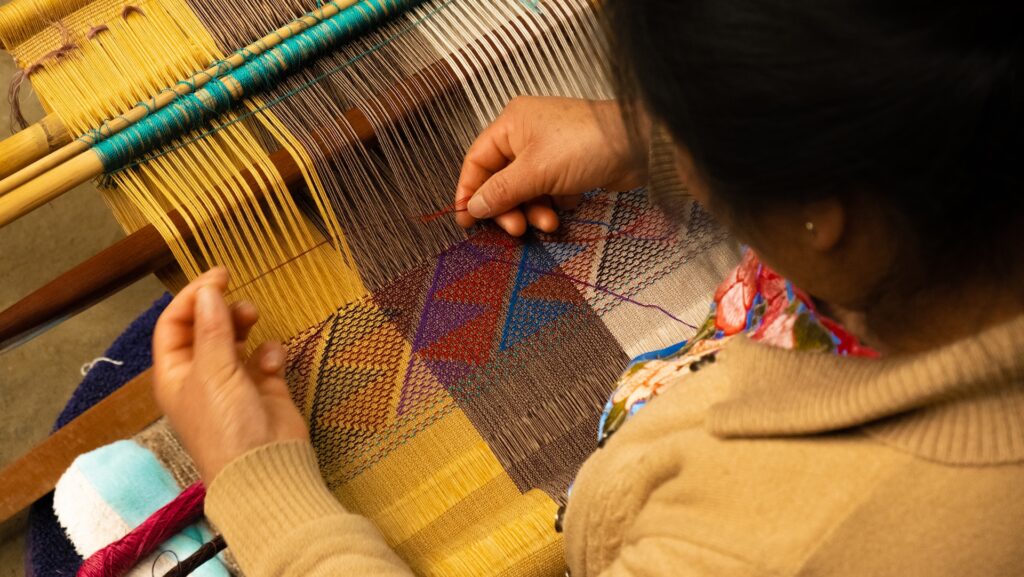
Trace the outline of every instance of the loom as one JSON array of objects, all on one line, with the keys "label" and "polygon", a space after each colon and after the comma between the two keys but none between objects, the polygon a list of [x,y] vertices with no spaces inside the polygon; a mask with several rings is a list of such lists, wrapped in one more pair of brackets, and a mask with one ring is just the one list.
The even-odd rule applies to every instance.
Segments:
[{"label": "loom", "polygon": [[[684,265],[724,243],[724,236],[696,211],[685,232],[676,231],[637,193],[594,196],[575,225],[554,236],[521,243],[485,229],[468,238],[450,219],[419,220],[449,207],[465,149],[517,94],[609,98],[607,46],[591,0],[337,0],[326,4],[289,0],[225,3],[208,0],[17,0],[0,8],[0,40],[23,71],[11,88],[29,82],[49,114],[0,144],[0,224],[9,222],[82,182],[96,177],[103,197],[127,233],[126,238],[0,314],[0,344],[8,347],[149,273],[156,273],[172,291],[215,264],[233,271],[229,299],[254,301],[263,313],[252,339],[289,341],[289,382],[310,427],[328,484],[345,505],[370,517],[417,573],[428,575],[562,575],[561,541],[550,522],[575,469],[593,447],[592,427],[605,395],[630,354],[679,340],[689,329],[652,311],[624,313],[609,295],[651,293],[661,279],[680,275]],[[133,432],[158,417],[143,375],[39,449],[65,466],[74,454]],[[30,455],[0,475],[3,518],[52,488],[56,470]],[[551,355],[556,342],[574,359]],[[676,294],[678,312],[694,299]]]}]

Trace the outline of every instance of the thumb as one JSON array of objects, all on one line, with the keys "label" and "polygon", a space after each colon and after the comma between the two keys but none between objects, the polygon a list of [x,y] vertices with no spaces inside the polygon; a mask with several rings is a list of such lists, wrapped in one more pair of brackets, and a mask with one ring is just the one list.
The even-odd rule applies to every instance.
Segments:
[{"label": "thumb", "polygon": [[219,287],[211,285],[204,285],[198,289],[195,312],[194,339],[195,363],[198,370],[209,378],[227,367],[237,365],[238,361],[234,327],[230,310]]},{"label": "thumb", "polygon": [[485,181],[469,201],[466,207],[469,214],[476,219],[491,218],[502,214],[524,203],[549,193],[535,170],[531,169],[528,158],[520,157]]}]

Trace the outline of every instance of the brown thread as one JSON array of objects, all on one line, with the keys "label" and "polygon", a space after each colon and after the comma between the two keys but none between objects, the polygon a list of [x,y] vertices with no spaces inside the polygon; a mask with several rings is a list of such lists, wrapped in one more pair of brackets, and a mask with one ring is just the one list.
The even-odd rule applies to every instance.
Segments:
[{"label": "brown thread", "polygon": [[122,10],[120,15],[122,19],[127,19],[129,15],[135,13],[145,17],[145,13],[140,6],[132,5],[125,5]]},{"label": "brown thread", "polygon": [[62,42],[59,47],[45,54],[25,68],[15,73],[9,86],[8,99],[10,106],[10,129],[12,133],[28,128],[28,124],[21,109],[19,96],[20,90],[25,81],[29,79],[31,75],[39,71],[47,62],[59,60],[78,48],[71,40],[69,31],[60,21],[52,23],[61,32]]},{"label": "brown thread", "polygon": [[100,32],[104,32],[109,30],[108,26],[104,24],[100,24],[92,27],[86,32],[85,36],[87,40],[93,40]]}]

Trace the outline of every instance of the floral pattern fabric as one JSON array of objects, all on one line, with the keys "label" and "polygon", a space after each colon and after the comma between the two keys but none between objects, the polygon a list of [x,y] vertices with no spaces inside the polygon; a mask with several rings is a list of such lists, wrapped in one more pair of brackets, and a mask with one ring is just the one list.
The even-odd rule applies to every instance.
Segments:
[{"label": "floral pattern fabric", "polygon": [[606,404],[599,423],[598,440],[602,443],[651,400],[680,379],[670,377],[682,371],[693,372],[706,363],[714,362],[715,354],[737,335],[744,334],[754,341],[787,349],[854,356],[877,357],[877,352],[860,344],[857,339],[832,320],[819,313],[812,299],[761,262],[753,251],[747,249],[740,264],[719,287],[714,297],[710,313],[693,338],[661,350],[650,352],[635,358],[626,369],[615,391]]}]

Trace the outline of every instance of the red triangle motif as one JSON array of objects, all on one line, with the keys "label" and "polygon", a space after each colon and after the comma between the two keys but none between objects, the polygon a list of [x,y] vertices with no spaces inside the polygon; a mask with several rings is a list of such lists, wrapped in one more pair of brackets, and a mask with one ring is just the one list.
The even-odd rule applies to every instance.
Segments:
[{"label": "red triangle motif", "polygon": [[483,264],[465,276],[453,282],[435,294],[435,298],[491,306],[500,306],[510,285],[511,273],[509,264],[502,262],[490,261]]},{"label": "red triangle motif", "polygon": [[520,298],[548,300],[554,300],[566,302],[582,302],[583,298],[575,282],[566,277],[557,267],[549,273],[540,275],[538,279],[520,290]]},{"label": "red triangle motif", "polygon": [[495,343],[495,334],[500,315],[498,309],[490,309],[416,353],[419,357],[435,360],[460,361],[474,365],[482,365],[488,361]]}]

